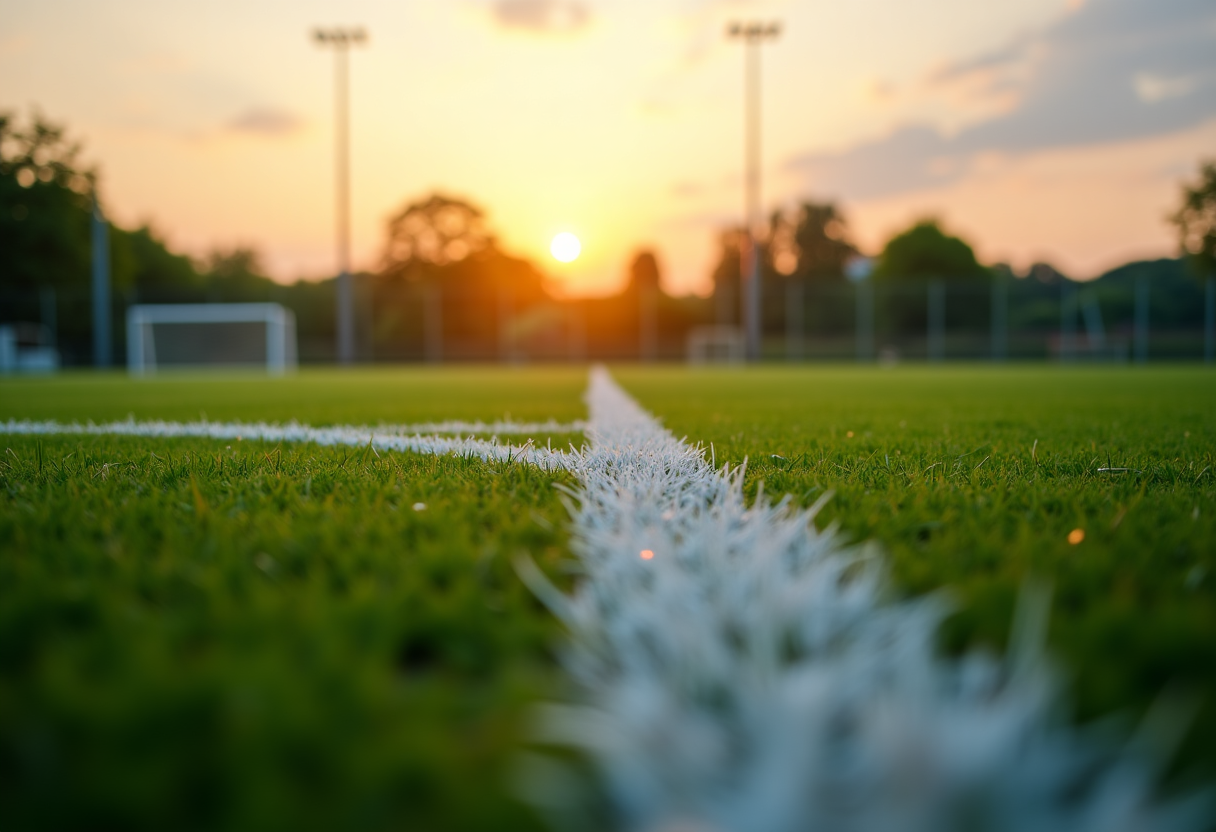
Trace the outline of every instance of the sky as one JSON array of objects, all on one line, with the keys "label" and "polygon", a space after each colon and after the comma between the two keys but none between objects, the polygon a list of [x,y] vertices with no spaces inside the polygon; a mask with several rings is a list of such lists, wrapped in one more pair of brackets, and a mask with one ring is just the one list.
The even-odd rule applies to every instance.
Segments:
[{"label": "sky", "polygon": [[[1209,0],[856,0],[845,3],[766,0],[217,0],[203,4],[170,0],[0,0],[0,109],[28,113],[31,107],[66,126],[101,170],[106,211],[122,225],[150,222],[176,249],[199,256],[216,247],[254,246],[276,279],[319,278],[335,272],[334,55],[311,38],[315,26],[362,26],[370,40],[350,56],[352,235],[355,268],[376,269],[392,212],[437,190],[483,207],[503,249],[538,263],[560,294],[599,294],[619,289],[636,250],[656,250],[668,291],[708,293],[720,229],[743,221],[743,50],[724,35],[731,20],[780,21],[782,35],[762,47],[762,202],[767,212],[806,200],[837,202],[863,252],[876,253],[890,236],[928,215],[971,242],[984,262],[1050,262],[1072,277],[1089,278],[1130,259],[1176,255],[1178,243],[1166,218],[1202,159],[1216,158],[1216,5]],[[581,238],[584,253],[570,264],[557,263],[548,253],[551,237],[566,230]]]}]

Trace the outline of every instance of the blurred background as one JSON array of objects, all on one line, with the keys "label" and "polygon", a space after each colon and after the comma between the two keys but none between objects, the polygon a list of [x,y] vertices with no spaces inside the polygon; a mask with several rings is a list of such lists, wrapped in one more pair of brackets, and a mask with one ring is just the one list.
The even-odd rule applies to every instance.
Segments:
[{"label": "blurred background", "polygon": [[[1206,0],[1029,0],[819,3],[712,0],[440,0],[180,4],[54,0],[36,4],[4,3],[0,15],[0,366],[22,369],[121,364],[128,348],[127,311],[137,304],[275,302],[293,313],[300,362],[742,360],[751,242],[756,240],[758,357],[773,360],[1212,360],[1216,288],[1216,7]],[[737,21],[772,27],[761,41],[728,36]],[[574,235],[579,245],[559,251],[558,235]]]}]

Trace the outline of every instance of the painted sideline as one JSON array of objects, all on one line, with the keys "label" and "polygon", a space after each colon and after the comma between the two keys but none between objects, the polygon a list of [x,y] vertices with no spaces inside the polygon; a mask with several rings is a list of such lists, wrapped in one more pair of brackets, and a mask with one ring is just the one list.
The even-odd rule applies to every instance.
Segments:
[{"label": "painted sideline", "polygon": [[[538,447],[529,442],[519,446],[497,442],[497,434],[574,433],[584,431],[583,423],[559,423],[553,420],[531,423],[499,422],[488,423],[456,421],[407,425],[313,427],[299,423],[275,424],[256,422],[209,422],[137,421],[131,419],[99,424],[62,423],[54,421],[10,420],[0,424],[0,433],[30,435],[109,435],[147,437],[194,437],[233,440],[256,440],[276,442],[308,442],[328,446],[369,446],[381,450],[468,456],[484,460],[527,462],[550,470],[572,467],[572,452]],[[465,438],[464,433],[491,433],[491,439]]]},{"label": "painted sideline", "polygon": [[[1086,832],[1206,829],[1213,805],[1206,793],[1159,801],[1155,789],[1164,755],[1150,746],[1182,731],[1185,721],[1163,705],[1131,744],[1069,727],[1060,687],[1042,652],[1047,594],[1028,592],[1007,657],[973,653],[952,660],[936,652],[936,631],[947,607],[940,598],[896,601],[886,587],[880,560],[812,524],[818,506],[805,511],[761,496],[750,505],[744,500],[741,470],[713,470],[701,450],[673,437],[597,367],[588,391],[590,445],[574,468],[583,486],[573,510],[573,544],[584,574],[572,597],[560,594],[529,561],[519,564],[520,574],[570,629],[562,661],[574,684],[573,702],[542,709],[538,740],[584,750],[623,829],[637,830],[939,832],[981,829]],[[573,825],[579,824],[570,772],[533,754],[523,785],[529,795]]]}]

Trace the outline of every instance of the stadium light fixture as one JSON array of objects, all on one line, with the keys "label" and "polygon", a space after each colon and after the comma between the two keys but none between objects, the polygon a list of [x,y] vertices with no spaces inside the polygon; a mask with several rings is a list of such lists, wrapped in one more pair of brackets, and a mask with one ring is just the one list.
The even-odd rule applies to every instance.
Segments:
[{"label": "stadium light fixture", "polygon": [[314,29],[314,38],[319,45],[333,48],[335,56],[335,102],[337,250],[339,270],[337,290],[336,328],[337,332],[337,354],[340,365],[350,365],[354,362],[355,346],[354,300],[350,263],[349,105],[349,48],[367,43],[367,33],[360,27],[347,29],[337,27],[326,29],[320,28]]},{"label": "stadium light fixture", "polygon": [[761,341],[760,321],[761,303],[758,237],[757,230],[760,220],[760,47],[764,41],[774,39],[780,34],[781,24],[777,22],[735,22],[727,26],[727,37],[743,41],[745,57],[745,209],[745,243],[741,250],[743,285],[742,300],[747,360],[753,362],[759,360]]}]

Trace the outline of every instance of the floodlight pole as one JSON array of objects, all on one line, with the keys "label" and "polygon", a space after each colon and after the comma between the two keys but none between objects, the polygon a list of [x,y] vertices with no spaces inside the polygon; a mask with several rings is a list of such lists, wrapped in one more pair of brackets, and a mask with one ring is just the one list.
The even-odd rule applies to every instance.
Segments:
[{"label": "floodlight pole", "polygon": [[109,227],[102,211],[95,186],[91,224],[92,258],[92,286],[94,363],[97,368],[109,368],[112,360],[111,315],[111,289]]},{"label": "floodlight pole", "polygon": [[350,263],[349,102],[349,50],[352,45],[362,45],[368,37],[362,28],[345,29],[336,27],[331,29],[315,29],[314,38],[320,45],[333,47],[335,56],[335,106],[337,253],[339,269],[336,308],[337,352],[339,363],[345,365],[353,364],[355,353],[354,299]]},{"label": "floodlight pole", "polygon": [[759,361],[761,345],[761,315],[760,262],[757,230],[760,222],[760,187],[761,183],[760,152],[761,125],[760,118],[760,47],[766,39],[775,39],[780,33],[780,23],[734,22],[728,26],[728,37],[743,40],[745,57],[745,225],[744,244],[741,248],[743,286],[741,294],[747,361]]}]

